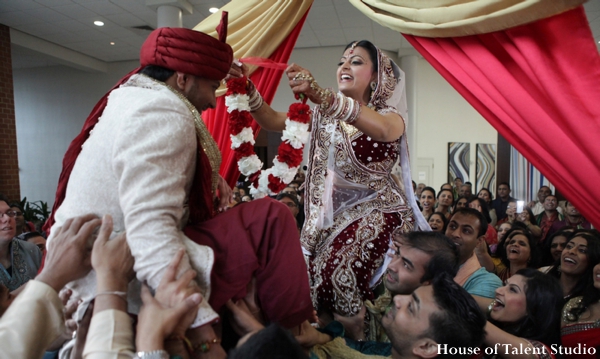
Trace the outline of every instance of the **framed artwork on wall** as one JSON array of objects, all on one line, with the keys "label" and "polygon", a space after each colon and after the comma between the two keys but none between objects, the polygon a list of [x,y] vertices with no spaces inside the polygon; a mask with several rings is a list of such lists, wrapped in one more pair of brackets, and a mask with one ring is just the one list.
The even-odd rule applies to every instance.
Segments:
[{"label": "framed artwork on wall", "polygon": [[492,193],[496,193],[495,175],[496,171],[496,144],[476,144],[476,187],[474,193],[478,193],[483,188],[489,189]]},{"label": "framed artwork on wall", "polygon": [[469,181],[469,176],[470,168],[469,170],[470,156],[470,143],[454,142],[448,142],[448,182],[452,184],[454,183],[454,179],[458,177],[462,179],[463,183]]}]

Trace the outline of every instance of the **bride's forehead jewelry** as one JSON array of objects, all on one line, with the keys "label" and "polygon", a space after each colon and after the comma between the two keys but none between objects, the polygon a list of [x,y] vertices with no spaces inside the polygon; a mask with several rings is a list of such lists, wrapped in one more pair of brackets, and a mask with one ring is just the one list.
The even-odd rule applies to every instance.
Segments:
[{"label": "bride's forehead jewelry", "polygon": [[351,45],[349,54],[352,55],[357,45],[357,42],[355,42]]}]

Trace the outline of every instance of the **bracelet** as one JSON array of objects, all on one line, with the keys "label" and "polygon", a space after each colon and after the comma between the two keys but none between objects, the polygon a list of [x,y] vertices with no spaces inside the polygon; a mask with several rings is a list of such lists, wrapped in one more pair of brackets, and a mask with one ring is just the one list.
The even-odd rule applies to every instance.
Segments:
[{"label": "bracelet", "polygon": [[164,340],[167,341],[180,341],[184,344],[185,348],[188,353],[189,354],[193,353],[193,346],[189,339],[187,337],[183,336],[171,336]]},{"label": "bracelet", "polygon": [[314,79],[310,78],[310,87],[316,94],[320,99],[321,100],[320,107],[323,110],[327,110],[331,105],[330,101],[335,97],[330,89],[326,88],[326,89],[321,88],[318,84]]},{"label": "bracelet", "polygon": [[104,295],[114,295],[122,299],[126,302],[127,302],[127,294],[126,292],[118,291],[107,291],[103,292],[97,293],[95,297],[96,297]]},{"label": "bracelet", "polygon": [[203,353],[207,353],[210,349],[212,345],[216,344],[221,343],[221,340],[216,338],[205,342],[200,343],[194,346],[191,342],[187,337],[177,336],[171,336],[166,339],[166,341],[182,341],[185,346],[189,354],[191,354],[199,350]]},{"label": "bracelet", "polygon": [[352,124],[356,122],[360,116],[361,108],[361,104],[356,100],[338,93],[332,97],[333,99],[327,108],[321,108],[324,114],[326,115],[345,122],[348,124]]},{"label": "bracelet", "polygon": [[212,345],[217,344],[221,342],[221,340],[217,338],[201,343],[197,344],[193,349],[192,352],[195,352],[199,350],[203,353],[207,353],[210,349],[212,343]]},{"label": "bracelet", "polygon": [[155,351],[141,352],[137,352],[136,357],[136,358],[143,359],[169,359],[169,354],[164,350],[153,350]]},{"label": "bracelet", "polygon": [[248,103],[250,108],[250,112],[254,112],[261,108],[264,103],[264,99],[263,98],[256,88],[253,82],[249,79],[248,78],[247,85],[247,93],[249,97],[249,99]]}]

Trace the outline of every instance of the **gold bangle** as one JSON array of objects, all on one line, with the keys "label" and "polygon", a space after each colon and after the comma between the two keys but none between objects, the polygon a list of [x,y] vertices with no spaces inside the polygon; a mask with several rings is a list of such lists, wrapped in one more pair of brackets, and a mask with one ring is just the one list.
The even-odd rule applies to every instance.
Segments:
[{"label": "gold bangle", "polygon": [[192,352],[195,352],[199,350],[203,353],[207,353],[211,348],[211,345],[221,343],[221,339],[216,338],[215,339],[197,344],[193,349]]}]

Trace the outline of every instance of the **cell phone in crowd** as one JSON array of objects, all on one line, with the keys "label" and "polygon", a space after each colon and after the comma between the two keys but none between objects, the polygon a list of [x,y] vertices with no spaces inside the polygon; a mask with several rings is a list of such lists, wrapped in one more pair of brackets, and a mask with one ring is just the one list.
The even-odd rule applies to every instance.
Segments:
[{"label": "cell phone in crowd", "polygon": [[516,213],[522,213],[524,208],[524,201],[517,201]]}]

